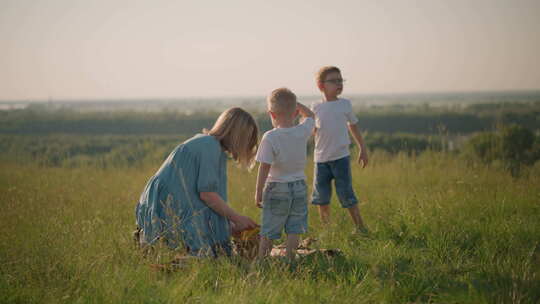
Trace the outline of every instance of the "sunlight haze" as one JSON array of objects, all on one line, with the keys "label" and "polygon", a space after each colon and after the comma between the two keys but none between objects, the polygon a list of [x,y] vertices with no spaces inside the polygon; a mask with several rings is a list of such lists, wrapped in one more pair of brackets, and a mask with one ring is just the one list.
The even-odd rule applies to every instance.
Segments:
[{"label": "sunlight haze", "polygon": [[299,95],[318,95],[313,75],[322,65],[338,65],[346,81],[344,94],[410,92],[507,90],[540,89],[540,1],[464,1],[385,1],[142,1],[24,0],[20,1],[0,0],[0,100],[57,99],[150,98],[244,96],[263,96],[276,87],[287,86]]}]

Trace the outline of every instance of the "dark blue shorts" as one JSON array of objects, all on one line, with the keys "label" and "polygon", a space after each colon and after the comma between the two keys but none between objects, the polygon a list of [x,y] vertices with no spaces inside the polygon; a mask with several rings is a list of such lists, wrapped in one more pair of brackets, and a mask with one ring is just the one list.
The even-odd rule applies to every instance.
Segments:
[{"label": "dark blue shorts", "polygon": [[343,208],[349,208],[358,203],[357,199],[352,186],[352,180],[350,162],[350,157],[346,155],[346,157],[331,161],[319,163],[315,163],[314,181],[312,199],[312,204],[317,205],[329,205],[332,193],[332,188],[331,181],[334,180],[337,195]]}]

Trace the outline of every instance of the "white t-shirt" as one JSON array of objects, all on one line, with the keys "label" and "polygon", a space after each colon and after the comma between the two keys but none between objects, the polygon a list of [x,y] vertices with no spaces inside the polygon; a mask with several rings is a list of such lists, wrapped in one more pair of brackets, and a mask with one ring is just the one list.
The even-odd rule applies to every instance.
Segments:
[{"label": "white t-shirt", "polygon": [[258,162],[271,164],[267,182],[289,182],[306,179],[304,171],[306,162],[307,142],[314,128],[314,119],[307,117],[303,122],[296,126],[288,128],[275,128],[266,132],[262,138],[257,152],[256,159]]},{"label": "white t-shirt", "polygon": [[315,137],[314,162],[324,162],[336,160],[350,155],[349,148],[350,140],[348,132],[347,124],[356,124],[358,120],[352,109],[351,101],[339,98],[338,100],[329,102],[321,101],[313,103],[311,107],[315,115],[315,125],[317,129]]}]

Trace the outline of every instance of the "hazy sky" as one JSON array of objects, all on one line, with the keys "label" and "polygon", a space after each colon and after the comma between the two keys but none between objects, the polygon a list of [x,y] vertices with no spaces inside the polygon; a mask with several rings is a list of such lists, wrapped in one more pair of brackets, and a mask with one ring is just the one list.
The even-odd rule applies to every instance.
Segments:
[{"label": "hazy sky", "polygon": [[92,98],[168,98],[198,96],[263,96],[276,87],[287,86],[300,95],[315,95],[314,74],[321,65],[338,65],[347,80],[344,94],[434,91],[540,89],[540,0],[406,0],[348,1],[326,0],[286,1],[230,0],[226,1],[104,0],[0,0],[0,100]]}]

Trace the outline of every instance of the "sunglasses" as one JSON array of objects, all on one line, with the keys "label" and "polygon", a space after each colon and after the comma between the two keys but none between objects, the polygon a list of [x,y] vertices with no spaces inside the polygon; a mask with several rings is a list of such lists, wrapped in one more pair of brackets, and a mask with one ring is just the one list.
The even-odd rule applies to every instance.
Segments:
[{"label": "sunglasses", "polygon": [[328,82],[332,83],[336,85],[340,85],[344,83],[347,80],[343,79],[337,78],[339,79],[329,79],[324,81],[324,82]]}]

